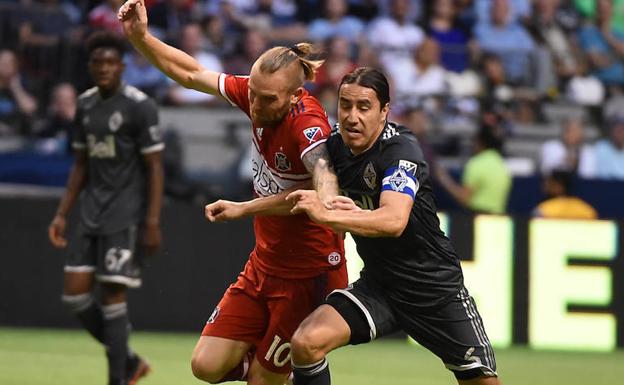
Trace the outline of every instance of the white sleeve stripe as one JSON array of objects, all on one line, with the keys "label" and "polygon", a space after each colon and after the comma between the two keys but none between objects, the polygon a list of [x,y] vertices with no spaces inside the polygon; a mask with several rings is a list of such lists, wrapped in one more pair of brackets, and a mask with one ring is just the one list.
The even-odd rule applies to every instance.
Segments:
[{"label": "white sleeve stripe", "polygon": [[140,151],[143,154],[147,154],[156,152],[164,150],[165,146],[165,144],[163,143],[157,143],[157,144],[147,147],[142,148]]},{"label": "white sleeve stripe", "polygon": [[219,76],[218,82],[218,86],[220,94],[233,106],[237,106],[231,100],[227,94],[227,93],[225,89],[225,84],[226,74],[222,73]]},{"label": "white sleeve stripe", "polygon": [[315,148],[319,145],[325,142],[328,139],[324,138],[312,144],[302,151],[300,158],[303,160],[304,156],[310,151]]},{"label": "white sleeve stripe", "polygon": [[72,142],[72,148],[77,149],[85,149],[87,147],[85,143],[79,142]]}]

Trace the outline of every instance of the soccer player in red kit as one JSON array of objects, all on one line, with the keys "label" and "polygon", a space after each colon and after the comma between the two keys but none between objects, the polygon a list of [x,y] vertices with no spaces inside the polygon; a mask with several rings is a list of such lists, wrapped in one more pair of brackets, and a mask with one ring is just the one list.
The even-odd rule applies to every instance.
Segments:
[{"label": "soccer player in red kit", "polygon": [[193,354],[192,369],[196,377],[212,383],[245,379],[252,385],[284,384],[290,372],[290,338],[301,321],[316,308],[333,289],[346,287],[347,279],[342,238],[327,227],[315,224],[306,215],[289,215],[293,204],[285,200],[288,193],[307,185],[317,189],[322,200],[328,203],[338,194],[337,179],[331,168],[325,142],[331,131],[325,112],[316,99],[303,88],[305,81],[314,79],[315,71],[323,62],[310,59],[311,45],[303,43],[290,47],[276,47],[267,51],[254,63],[249,78],[217,73],[202,67],[193,58],[153,37],[147,30],[147,17],[143,0],[129,0],[120,8],[119,17],[129,40],[143,55],[170,77],[186,87],[221,96],[247,114],[252,121],[253,153],[252,162],[256,199],[246,202],[233,202],[221,200],[206,206],[206,218],[215,222],[255,215],[254,227],[256,244],[244,269],[235,283],[230,286],[208,320]]}]

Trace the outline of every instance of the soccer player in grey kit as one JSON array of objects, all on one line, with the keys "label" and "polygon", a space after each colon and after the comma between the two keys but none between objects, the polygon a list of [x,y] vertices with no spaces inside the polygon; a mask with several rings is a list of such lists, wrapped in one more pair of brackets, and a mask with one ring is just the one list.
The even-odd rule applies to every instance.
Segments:
[{"label": "soccer player in grey kit", "polygon": [[[67,188],[49,228],[49,239],[56,248],[64,248],[69,244],[65,238],[66,216],[76,201],[80,198],[80,220],[71,242],[64,270],[64,285],[62,301],[78,318],[83,326],[92,336],[106,347],[109,375],[109,385],[125,385],[134,384],[149,371],[149,364],[128,348],[129,326],[126,299],[127,289],[141,286],[140,270],[144,256],[155,252],[159,248],[161,237],[159,223],[163,189],[163,173],[161,155],[164,145],[160,137],[157,108],[154,102],[139,90],[122,82],[124,41],[107,32],[97,32],[87,42],[89,71],[96,86],[83,93],[79,98],[75,120],[77,128],[72,143],[75,153],[75,160],[68,179]],[[100,287],[101,299],[94,298],[93,290],[96,280]]]}]

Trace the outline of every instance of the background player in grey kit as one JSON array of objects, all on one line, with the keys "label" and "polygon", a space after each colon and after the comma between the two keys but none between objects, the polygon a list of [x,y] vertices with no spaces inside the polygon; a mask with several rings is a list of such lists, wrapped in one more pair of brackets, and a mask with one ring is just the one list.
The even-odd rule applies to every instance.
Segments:
[{"label": "background player in grey kit", "polygon": [[323,205],[314,191],[301,190],[292,193],[286,198],[296,203],[293,212],[306,212],[314,222],[330,225],[334,230],[351,232],[364,263],[361,278],[348,288],[332,291],[325,303],[304,320],[291,339],[294,380],[295,385],[329,385],[330,379],[326,353],[341,346],[368,342],[378,337],[402,330],[439,357],[454,374],[459,384],[498,385],[495,357],[474,302],[465,288],[459,260],[449,240],[440,230],[429,177],[429,170],[417,141],[408,129],[387,121],[389,106],[389,87],[385,76],[376,69],[360,68],[344,76],[339,89],[338,119],[339,125],[327,142],[330,155],[343,197],[335,197],[330,211]]},{"label": "background player in grey kit", "polygon": [[[155,253],[160,244],[161,236],[159,224],[163,187],[163,174],[161,156],[164,145],[160,137],[156,104],[139,90],[122,83],[124,41],[109,33],[99,32],[91,36],[87,42],[89,71],[96,86],[79,96],[76,118],[77,130],[74,134],[72,146],[75,150],[75,161],[69,176],[66,192],[49,227],[49,239],[56,248],[65,248],[69,242],[65,239],[66,215],[80,197],[80,220],[70,246],[64,270],[64,289],[62,300],[94,338],[106,346],[109,374],[109,385],[122,385],[133,384],[150,370],[147,363],[128,348],[129,325],[126,301],[127,287],[135,288],[141,285],[140,271],[143,255]],[[101,300],[95,299],[93,293],[95,280],[101,285]]]}]

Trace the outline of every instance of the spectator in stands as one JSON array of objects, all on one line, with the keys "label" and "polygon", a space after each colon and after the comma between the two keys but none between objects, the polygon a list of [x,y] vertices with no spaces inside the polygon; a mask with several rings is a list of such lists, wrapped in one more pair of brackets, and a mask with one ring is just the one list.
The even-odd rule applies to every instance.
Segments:
[{"label": "spectator in stands", "polygon": [[236,50],[236,54],[229,58],[225,62],[225,72],[232,74],[249,74],[253,64],[262,53],[268,49],[268,42],[266,37],[260,30],[250,29],[245,34],[241,43],[242,48]]},{"label": "spectator in stands", "polygon": [[36,100],[26,89],[21,79],[18,61],[16,54],[9,50],[0,50],[0,136],[24,135],[28,133],[31,121],[37,110],[38,105]]},{"label": "spectator in stands", "polygon": [[32,131],[37,138],[49,138],[66,139],[68,134],[71,134],[74,130],[74,118],[76,110],[76,104],[77,96],[75,87],[69,83],[60,83],[54,87],[50,103],[48,107],[46,116],[42,123]]},{"label": "spectator in stands", "polygon": [[322,88],[329,87],[337,90],[341,82],[344,75],[354,70],[358,66],[350,59],[350,48],[348,40],[339,36],[335,36],[327,40],[325,44],[326,60],[324,64],[317,72],[314,88]]},{"label": "spectator in stands", "polygon": [[475,153],[465,165],[461,185],[454,181],[445,169],[438,167],[434,170],[438,182],[457,202],[473,211],[486,213],[501,214],[505,212],[512,181],[510,173],[500,152],[502,148],[502,128],[500,124],[500,120],[497,116],[493,122],[489,119],[485,119],[480,130],[474,138]]},{"label": "spectator in stands", "polygon": [[[612,8],[610,20],[611,20],[611,24],[619,33],[624,33],[624,0],[612,0]],[[590,19],[594,19],[597,13],[597,9],[600,6],[596,0],[572,0],[572,2],[577,11],[579,11],[583,17]]]},{"label": "spectator in stands", "polygon": [[346,0],[324,0],[323,4],[324,14],[323,18],[316,19],[308,26],[308,35],[311,40],[317,42],[326,40],[335,36],[343,38],[352,43],[356,43],[359,39],[364,29],[364,23],[355,17],[347,15],[348,5]]},{"label": "spectator in stands", "polygon": [[595,24],[587,24],[582,27],[578,34],[578,38],[580,46],[587,56],[592,69],[593,75],[609,86],[615,85],[620,86],[624,85],[624,66],[621,59],[624,55],[624,33],[617,30],[611,25],[611,17],[613,9],[612,0],[597,0],[597,11]]},{"label": "spectator in stands", "polygon": [[227,57],[233,54],[237,48],[237,43],[240,37],[239,34],[229,33],[225,30],[225,24],[221,17],[208,15],[202,21],[202,25],[205,37],[205,50],[219,55],[222,57]]},{"label": "spectator in stands", "polygon": [[[531,18],[531,0],[509,0],[509,13],[510,21],[515,22],[523,22]],[[474,3],[475,10],[478,23],[492,23],[492,19],[493,19],[490,7],[493,0],[475,0]]]},{"label": "spectator in stands", "polygon": [[135,50],[130,50],[124,57],[125,69],[122,76],[123,81],[130,85],[137,87],[150,96],[162,102],[166,94],[169,86],[166,76]]},{"label": "spectator in stands", "polygon": [[617,115],[610,119],[609,123],[610,127],[610,134],[608,138],[603,139],[596,143],[595,147],[596,165],[596,177],[606,179],[613,179],[624,180],[624,115]]},{"label": "spectator in stands", "polygon": [[560,138],[547,141],[542,145],[541,152],[541,163],[540,168],[543,175],[548,175],[554,170],[564,170],[578,175],[582,177],[589,178],[593,177],[595,173],[595,159],[592,147],[585,143],[582,122],[578,119],[571,118],[562,121],[561,134]]},{"label": "spectator in stands", "polygon": [[368,30],[368,34],[367,39],[373,51],[379,57],[379,61],[391,79],[400,79],[402,75],[406,72],[406,68],[413,66],[413,51],[423,42],[425,35],[421,28],[416,25],[407,18],[410,12],[410,4],[409,0],[391,0],[391,11],[390,16],[383,16],[372,22]]},{"label": "spectator in stands", "polygon": [[88,19],[89,26],[94,29],[102,29],[119,34],[123,34],[123,29],[121,24],[117,18],[117,12],[121,5],[123,4],[124,0],[106,0],[89,12]]},{"label": "spectator in stands", "polygon": [[471,38],[470,30],[457,19],[457,9],[454,0],[435,0],[432,9],[432,15],[428,18],[427,33],[439,44],[441,53],[440,60],[441,64],[446,70],[460,73],[469,68],[471,60],[469,45]]},{"label": "spectator in stands", "polygon": [[590,205],[581,199],[570,194],[573,174],[568,171],[558,170],[553,170],[549,175],[545,177],[543,188],[546,195],[547,199],[536,207],[533,213],[534,216],[546,218],[571,219],[585,219],[590,220],[598,218],[596,210]]},{"label": "spectator in stands", "polygon": [[431,129],[431,121],[426,111],[421,106],[407,107],[398,119],[398,122],[411,130],[418,140],[421,149],[425,160],[431,169],[436,169],[436,157],[435,150],[431,144],[429,143],[428,136]]},{"label": "spectator in stands", "polygon": [[297,20],[297,5],[295,0],[257,0],[252,7],[245,7],[244,12],[231,12],[230,16],[232,23],[241,25],[247,29],[258,29],[268,36],[270,41],[282,44],[287,44],[305,40],[307,36],[307,27]]},{"label": "spectator in stands", "polygon": [[476,27],[474,32],[481,49],[488,53],[492,53],[498,56],[502,61],[506,76],[512,84],[525,85],[529,85],[531,80],[530,76],[531,52],[534,48],[534,43],[530,36],[523,26],[513,20],[510,13],[510,7],[509,0],[492,0],[491,5],[491,23],[480,22]]},{"label": "spectator in stands", "polygon": [[[162,0],[157,2],[149,8],[150,26],[150,30],[158,36],[167,41],[174,42],[180,37],[184,26],[196,20],[193,16],[195,3],[195,0]],[[115,17],[119,8],[118,6],[115,10]]]},{"label": "spectator in stands", "polygon": [[576,74],[577,70],[577,61],[575,47],[569,40],[565,27],[559,20],[557,10],[562,0],[536,0],[534,4],[534,16],[528,24],[529,30],[538,47],[536,51],[536,72],[535,87],[542,91],[555,90],[558,86]]},{"label": "spectator in stands", "polygon": [[434,40],[430,38],[426,38],[420,46],[415,50],[412,65],[406,69],[400,77],[393,79],[394,83],[394,88],[399,102],[411,99],[419,99],[446,94],[445,71],[440,65],[440,51],[438,43]]},{"label": "spectator in stands", "polygon": [[[417,23],[422,20],[424,7],[429,0],[404,0],[400,6],[404,13],[406,21],[410,23]],[[396,11],[395,7],[398,6],[394,0],[377,0],[372,2],[374,2],[378,9],[378,15],[384,17],[391,15],[393,15]],[[351,0],[351,2],[358,3],[358,2],[363,3],[371,2],[370,0]]]},{"label": "spectator in stands", "polygon": [[571,102],[598,110],[602,108],[605,99],[606,91],[604,86],[597,77],[592,74],[589,69],[589,65],[586,58],[581,57],[577,60],[576,67],[576,72],[572,78],[568,81],[565,91],[566,96]]},{"label": "spectator in stands", "polygon": [[[219,58],[215,55],[207,52],[202,49],[203,45],[203,32],[199,23],[191,23],[183,26],[180,41],[180,49],[193,57],[204,67],[216,72],[223,72],[223,67]],[[171,85],[168,92],[168,101],[175,105],[194,105],[211,103],[216,101],[215,96],[207,93],[185,88],[178,84],[171,81]]]}]

